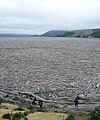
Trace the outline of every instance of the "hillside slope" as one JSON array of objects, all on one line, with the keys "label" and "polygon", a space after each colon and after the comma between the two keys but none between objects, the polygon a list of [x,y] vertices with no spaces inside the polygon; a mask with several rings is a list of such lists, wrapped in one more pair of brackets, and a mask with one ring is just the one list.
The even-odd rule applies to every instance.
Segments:
[{"label": "hillside slope", "polygon": [[[54,111],[46,111],[48,112],[44,111],[44,113],[42,110],[44,109],[45,111],[45,108],[41,109],[41,111],[38,111],[31,112],[29,109],[20,107],[16,105],[7,103],[2,103],[0,106],[0,120],[5,120],[5,119],[1,117],[6,114],[11,114],[12,116],[17,115],[13,118],[17,118],[16,120],[19,118],[19,120],[20,120],[20,118],[21,112],[24,116],[23,118],[23,115],[21,120],[23,119],[26,120],[24,117],[26,116],[27,120],[67,120],[68,117],[68,120],[74,116],[74,120],[88,120],[89,114],[89,112],[80,111],[74,110],[67,110],[66,108],[66,111],[61,111],[60,113],[59,109],[57,112],[57,109],[54,113]],[[36,109],[35,107],[34,111]],[[38,110],[40,110],[39,107]]]},{"label": "hillside slope", "polygon": [[82,37],[87,38],[87,37],[92,38],[100,38],[100,29],[83,29],[85,30],[81,30],[67,31],[61,31],[59,30],[55,31],[57,30],[49,31],[46,33],[41,35],[41,36],[48,37],[79,37],[84,38]]}]

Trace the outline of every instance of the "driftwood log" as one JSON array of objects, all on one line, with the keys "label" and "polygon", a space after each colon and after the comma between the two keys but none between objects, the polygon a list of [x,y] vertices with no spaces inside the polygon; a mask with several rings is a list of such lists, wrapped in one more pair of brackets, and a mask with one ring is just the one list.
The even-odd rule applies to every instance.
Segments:
[{"label": "driftwood log", "polygon": [[57,103],[57,101],[49,100],[45,100],[47,99],[41,98],[41,97],[34,94],[35,93],[27,92],[19,92],[19,95],[24,95],[35,98],[38,100],[42,100],[40,101],[51,103],[51,102],[56,103]]}]

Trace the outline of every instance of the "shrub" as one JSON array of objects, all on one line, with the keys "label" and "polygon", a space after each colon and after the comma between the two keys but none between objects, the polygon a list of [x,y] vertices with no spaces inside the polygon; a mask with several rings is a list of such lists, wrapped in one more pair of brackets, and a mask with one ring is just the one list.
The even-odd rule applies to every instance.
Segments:
[{"label": "shrub", "polygon": [[24,120],[28,120],[27,116],[26,118],[25,116]]},{"label": "shrub", "polygon": [[78,115],[80,116],[83,116],[83,113],[81,112],[80,111]]},{"label": "shrub", "polygon": [[26,115],[23,113],[20,112],[18,113],[11,114],[7,113],[2,116],[2,118],[10,120],[19,120],[23,119],[24,120],[28,120],[28,118],[26,116],[29,114]]},{"label": "shrub", "polygon": [[29,107],[26,108],[30,110],[34,108],[33,106],[29,106]]},{"label": "shrub", "polygon": [[24,114],[24,116],[26,116],[31,112],[28,111],[26,111],[22,114]]},{"label": "shrub", "polygon": [[28,120],[28,119],[23,113],[19,112],[20,113],[16,113],[12,115],[12,120],[19,120],[23,119],[24,120]]},{"label": "shrub", "polygon": [[74,120],[74,115],[71,113],[69,113],[67,118],[64,120]]},{"label": "shrub", "polygon": [[30,113],[34,113],[35,111],[40,112],[48,112],[48,110],[41,108],[36,108],[32,106],[29,106],[31,107],[26,108],[30,110]]},{"label": "shrub", "polygon": [[9,119],[10,120],[11,116],[11,114],[7,113],[3,115],[2,118],[7,119]]},{"label": "shrub", "polygon": [[48,112],[48,110],[39,108],[36,108],[36,111],[39,112]]},{"label": "shrub", "polygon": [[13,110],[23,111],[25,110],[21,107],[18,107]]},{"label": "shrub", "polygon": [[100,107],[98,107],[94,110],[96,111],[91,112],[90,115],[89,120],[100,120]]},{"label": "shrub", "polygon": [[35,108],[33,106],[29,106],[31,107],[26,108],[30,110],[30,113],[34,113],[35,112]]},{"label": "shrub", "polygon": [[14,113],[12,116],[12,120],[19,120],[24,117],[23,113],[19,112],[20,113]]},{"label": "shrub", "polygon": [[96,107],[95,110],[100,112],[100,106],[98,107]]}]

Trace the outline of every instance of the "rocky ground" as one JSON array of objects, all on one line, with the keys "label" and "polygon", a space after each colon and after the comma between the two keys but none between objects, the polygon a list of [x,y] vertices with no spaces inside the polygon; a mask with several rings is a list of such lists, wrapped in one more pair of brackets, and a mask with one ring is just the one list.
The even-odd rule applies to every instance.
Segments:
[{"label": "rocky ground", "polygon": [[89,102],[96,102],[100,101],[100,39],[88,39],[90,38],[85,39],[75,38],[76,39],[70,38],[42,38],[24,39],[20,39],[16,39],[0,40],[0,92],[4,97],[5,92],[2,91],[2,90],[15,93],[15,94],[19,92],[17,91],[29,92],[33,93],[46,99],[55,99],[62,98],[66,97],[67,100],[73,100],[76,96],[78,94],[86,94],[87,96],[87,100],[89,97]]}]

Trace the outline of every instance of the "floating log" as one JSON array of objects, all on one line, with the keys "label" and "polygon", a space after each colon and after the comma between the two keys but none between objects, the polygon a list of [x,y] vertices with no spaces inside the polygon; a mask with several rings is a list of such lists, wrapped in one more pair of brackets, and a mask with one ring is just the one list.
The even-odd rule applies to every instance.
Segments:
[{"label": "floating log", "polygon": [[51,103],[49,102],[57,103],[57,101],[47,100],[36,95],[30,92],[19,92],[20,95],[24,95],[36,98],[38,100],[40,100],[44,102],[48,102]]}]

